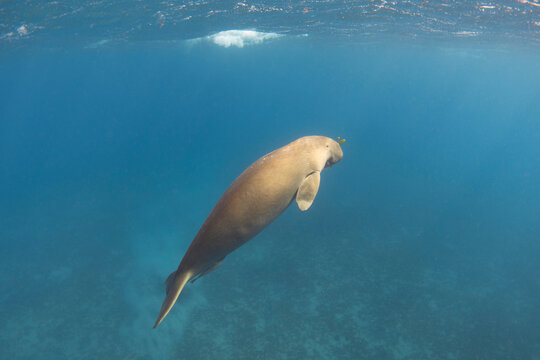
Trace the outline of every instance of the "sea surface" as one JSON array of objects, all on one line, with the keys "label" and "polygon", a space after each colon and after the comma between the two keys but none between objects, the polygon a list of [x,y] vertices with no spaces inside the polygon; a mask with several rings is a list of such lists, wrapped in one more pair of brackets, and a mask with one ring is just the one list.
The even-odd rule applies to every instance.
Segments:
[{"label": "sea surface", "polygon": [[[540,360],[540,1],[498,1],[189,1],[90,1],[0,1],[0,359],[227,359]],[[236,176],[260,157],[306,134],[346,138],[343,161],[322,172],[320,189],[311,209],[301,213],[295,203],[258,236],[227,257],[219,269],[185,288],[169,315],[157,329],[152,329],[165,294],[164,280],[176,267],[211,209]]]}]

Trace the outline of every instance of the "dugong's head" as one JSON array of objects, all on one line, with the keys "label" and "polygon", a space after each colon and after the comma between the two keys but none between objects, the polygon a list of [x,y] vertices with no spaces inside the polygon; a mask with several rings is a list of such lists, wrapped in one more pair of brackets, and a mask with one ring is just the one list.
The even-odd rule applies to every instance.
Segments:
[{"label": "dugong's head", "polygon": [[344,140],[340,141],[336,141],[330,138],[324,138],[324,143],[325,149],[327,156],[325,167],[330,167],[341,160],[343,156],[343,152],[341,148],[341,144],[343,144]]},{"label": "dugong's head", "polygon": [[317,171],[319,171],[326,167],[330,167],[341,160],[343,156],[341,145],[346,140],[338,138],[337,141],[325,136],[306,136],[295,141],[287,146],[292,146],[298,149],[299,153],[306,154],[310,159],[310,163],[315,166]]}]

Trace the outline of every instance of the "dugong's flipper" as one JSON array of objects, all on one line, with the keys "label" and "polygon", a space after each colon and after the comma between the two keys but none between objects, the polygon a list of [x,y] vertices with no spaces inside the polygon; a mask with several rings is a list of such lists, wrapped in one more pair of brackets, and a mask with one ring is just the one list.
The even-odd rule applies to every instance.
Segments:
[{"label": "dugong's flipper", "polygon": [[191,272],[183,272],[175,271],[169,275],[166,281],[166,296],[162,304],[161,310],[155,323],[153,328],[156,328],[165,317],[168,313],[176,301],[183,288],[192,276]]},{"label": "dugong's flipper", "polygon": [[300,210],[303,211],[307,210],[312,204],[314,200],[318,190],[320,182],[320,172],[316,171],[308,175],[302,182],[297,192],[296,201]]}]

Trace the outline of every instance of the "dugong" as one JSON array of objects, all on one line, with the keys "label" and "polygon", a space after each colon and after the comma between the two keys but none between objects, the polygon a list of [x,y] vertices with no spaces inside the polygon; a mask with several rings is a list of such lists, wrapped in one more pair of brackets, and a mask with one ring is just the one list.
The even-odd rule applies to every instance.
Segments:
[{"label": "dugong", "polygon": [[280,215],[295,199],[300,210],[305,211],[311,206],[318,191],[321,171],[340,161],[343,156],[341,145],[345,140],[338,141],[322,136],[307,136],[299,139],[260,158],[239,175],[220,198],[195,237],[181,261],[176,271],[170,274],[166,281],[166,295],[154,327],[158,326],[169,312],[188,281],[194,281],[200,277],[206,275],[215,269],[222,263],[226,256],[254,237]]}]

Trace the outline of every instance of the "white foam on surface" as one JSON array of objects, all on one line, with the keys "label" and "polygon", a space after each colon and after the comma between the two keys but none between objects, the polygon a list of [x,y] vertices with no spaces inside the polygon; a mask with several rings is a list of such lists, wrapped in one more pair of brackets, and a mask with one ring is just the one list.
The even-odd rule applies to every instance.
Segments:
[{"label": "white foam on surface", "polygon": [[253,45],[260,44],[266,40],[278,38],[284,36],[276,33],[270,33],[260,32],[253,30],[229,30],[217,33],[208,37],[214,44],[228,48],[228,47],[235,46],[241,48],[247,45]]},{"label": "white foam on surface", "polygon": [[203,41],[209,41],[215,44],[226,48],[235,47],[243,48],[245,46],[261,44],[265,41],[282,37],[285,35],[269,32],[261,32],[253,30],[227,30],[208,36],[189,40],[190,43],[194,44]]}]

